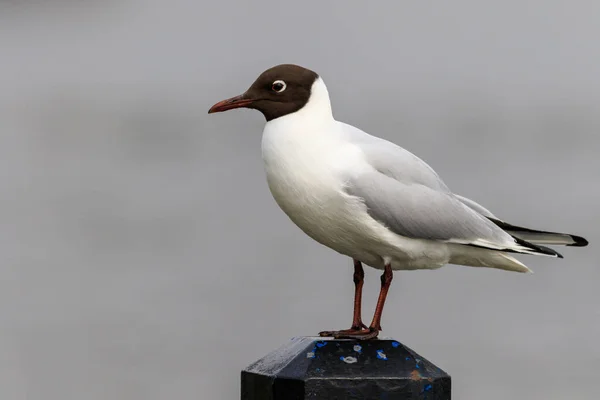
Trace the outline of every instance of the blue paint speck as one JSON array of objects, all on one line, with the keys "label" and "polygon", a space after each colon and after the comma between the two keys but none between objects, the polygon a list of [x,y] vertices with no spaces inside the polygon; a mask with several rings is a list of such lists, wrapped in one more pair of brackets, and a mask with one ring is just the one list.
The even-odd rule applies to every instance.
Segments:
[{"label": "blue paint speck", "polygon": [[378,359],[387,360],[387,356],[386,355],[383,351],[383,349],[379,349],[378,351],[377,349],[377,357]]},{"label": "blue paint speck", "polygon": [[395,341],[392,342],[392,347],[397,348],[400,344],[399,342]]},{"label": "blue paint speck", "polygon": [[424,389],[426,391],[428,391],[432,389],[432,385],[430,384],[429,384],[425,386]]},{"label": "blue paint speck", "polygon": [[353,348],[353,350],[359,353],[363,352],[362,351],[362,346],[360,345],[355,345]]},{"label": "blue paint speck", "polygon": [[327,345],[327,342],[323,341],[319,341],[321,342],[317,342],[316,345],[319,348],[321,348]]},{"label": "blue paint speck", "polygon": [[406,361],[410,360],[410,357],[406,357],[405,360],[408,360]]},{"label": "blue paint speck", "polygon": [[419,369],[420,369],[420,367],[419,363],[421,360],[420,359],[416,359],[416,368]]}]

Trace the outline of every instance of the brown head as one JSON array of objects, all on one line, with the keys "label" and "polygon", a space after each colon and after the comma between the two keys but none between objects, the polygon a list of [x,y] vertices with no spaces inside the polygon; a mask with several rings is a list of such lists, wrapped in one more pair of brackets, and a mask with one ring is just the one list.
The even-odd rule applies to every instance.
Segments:
[{"label": "brown head", "polygon": [[262,73],[250,87],[247,91],[240,95],[217,103],[211,107],[208,113],[220,112],[242,107],[259,110],[264,116],[269,121],[300,110],[309,100],[313,83],[318,79],[318,75],[312,71],[296,65],[288,64],[282,64],[269,69]]}]

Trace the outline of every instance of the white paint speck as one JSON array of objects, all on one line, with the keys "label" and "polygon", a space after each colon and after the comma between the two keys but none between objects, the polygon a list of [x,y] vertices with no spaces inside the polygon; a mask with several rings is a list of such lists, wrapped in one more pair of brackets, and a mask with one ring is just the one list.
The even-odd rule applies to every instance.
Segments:
[{"label": "white paint speck", "polygon": [[342,360],[346,363],[350,364],[358,362],[356,361],[358,360],[354,357],[348,356],[346,357],[342,357]]}]

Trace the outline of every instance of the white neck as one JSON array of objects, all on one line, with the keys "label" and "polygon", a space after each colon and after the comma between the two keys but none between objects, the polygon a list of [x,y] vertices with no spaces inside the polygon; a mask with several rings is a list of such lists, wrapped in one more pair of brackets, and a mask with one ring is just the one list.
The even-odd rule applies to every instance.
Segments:
[{"label": "white neck", "polygon": [[293,124],[312,125],[320,124],[326,122],[333,121],[332,109],[327,88],[320,76],[313,84],[311,88],[311,94],[307,103],[299,110],[295,112],[275,119],[266,123],[266,127],[272,125],[277,126]]},{"label": "white neck", "polygon": [[313,84],[311,88],[311,95],[307,104],[297,113],[302,113],[308,115],[310,114],[311,118],[319,118],[333,119],[331,104],[328,91],[326,86],[322,79],[319,77]]}]

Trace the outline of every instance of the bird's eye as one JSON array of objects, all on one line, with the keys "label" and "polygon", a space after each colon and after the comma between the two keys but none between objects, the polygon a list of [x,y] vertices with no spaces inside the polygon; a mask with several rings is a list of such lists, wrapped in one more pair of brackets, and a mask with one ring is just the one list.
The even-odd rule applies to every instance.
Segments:
[{"label": "bird's eye", "polygon": [[278,93],[279,93],[283,92],[286,88],[287,86],[285,82],[281,80],[277,80],[273,82],[272,86],[272,90]]}]

